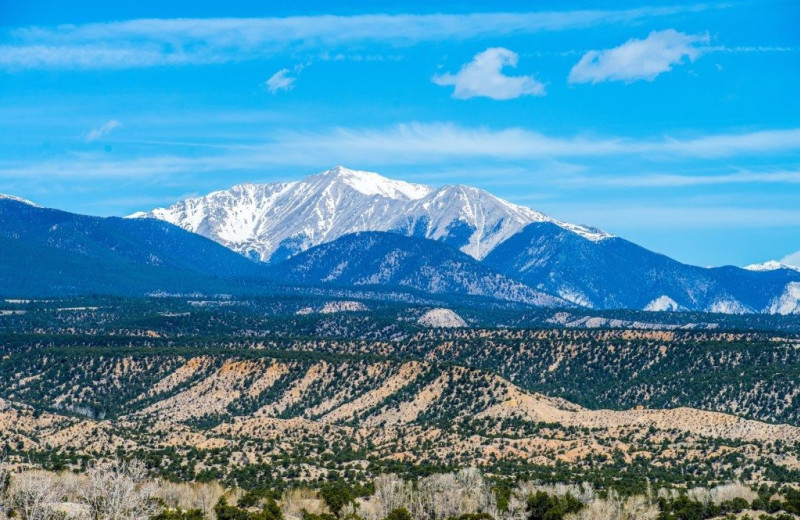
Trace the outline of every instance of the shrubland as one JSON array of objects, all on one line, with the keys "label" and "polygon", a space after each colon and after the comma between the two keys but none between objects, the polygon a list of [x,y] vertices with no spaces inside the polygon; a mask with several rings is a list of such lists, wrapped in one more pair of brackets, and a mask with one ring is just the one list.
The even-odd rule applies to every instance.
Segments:
[{"label": "shrubland", "polygon": [[83,473],[66,472],[54,473],[31,468],[4,466],[0,473],[0,516],[22,520],[405,520],[691,520],[747,518],[765,520],[787,520],[800,517],[800,490],[793,486],[754,489],[739,482],[730,482],[711,487],[675,487],[654,489],[648,486],[644,493],[626,494],[613,488],[598,489],[589,484],[556,484],[488,478],[474,467],[408,480],[393,474],[380,475],[366,488],[354,489],[339,481],[319,483],[315,488],[304,485],[288,488],[281,493],[265,488],[247,491],[236,488],[225,488],[218,483],[173,483],[149,476],[142,462],[133,460],[93,466]]}]

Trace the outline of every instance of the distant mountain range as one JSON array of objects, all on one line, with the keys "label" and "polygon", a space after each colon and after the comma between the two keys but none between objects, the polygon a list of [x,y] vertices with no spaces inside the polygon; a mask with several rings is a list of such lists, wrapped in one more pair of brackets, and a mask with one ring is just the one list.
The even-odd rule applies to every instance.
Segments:
[{"label": "distant mountain range", "polygon": [[537,306],[733,313],[800,313],[800,270],[772,262],[742,269],[737,267],[703,268],[684,264],[592,227],[561,222],[529,208],[511,204],[484,191],[465,186],[431,187],[388,179],[377,174],[338,167],[293,183],[245,184],[123,219],[81,216],[39,207],[16,197],[0,196],[0,241],[6,253],[0,259],[0,295],[82,293],[140,294],[157,291],[236,292],[265,293],[278,285],[411,290],[429,294],[479,297]]},{"label": "distant mountain range", "polygon": [[699,310],[722,313],[740,313],[770,311],[773,304],[800,279],[800,272],[788,269],[756,271],[733,267],[705,268],[684,264],[615,236],[594,243],[549,223],[536,223],[530,225],[494,249],[482,263],[533,287],[586,307],[606,309],[617,308],[641,309],[656,311]]}]

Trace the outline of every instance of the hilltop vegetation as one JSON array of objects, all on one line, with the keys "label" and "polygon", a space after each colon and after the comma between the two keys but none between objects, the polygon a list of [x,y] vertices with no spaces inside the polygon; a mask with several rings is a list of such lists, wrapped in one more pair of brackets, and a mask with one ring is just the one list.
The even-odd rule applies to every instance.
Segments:
[{"label": "hilltop vegetation", "polygon": [[[356,304],[330,304],[330,300],[295,297],[244,300],[188,297],[181,298],[119,299],[105,298],[7,304],[9,314],[0,317],[0,349],[11,350],[42,346],[125,346],[158,349],[181,346],[196,353],[209,349],[259,349],[354,355],[378,355],[391,358],[456,364],[495,373],[524,389],[566,399],[591,409],[666,408],[686,406],[735,414],[763,421],[800,425],[800,402],[796,382],[800,377],[800,334],[761,328],[793,328],[795,317],[738,317],[738,321],[720,320],[731,317],[705,315],[716,326],[703,329],[679,329],[667,324],[657,328],[569,328],[548,323],[548,315],[526,319],[534,328],[500,329],[483,325],[491,320],[522,321],[525,314],[504,310],[484,310],[481,317],[471,309],[454,307],[473,328],[433,329],[417,324],[428,308],[370,301]],[[613,318],[642,327],[655,313],[641,313]],[[345,310],[322,313],[325,308]]]}]

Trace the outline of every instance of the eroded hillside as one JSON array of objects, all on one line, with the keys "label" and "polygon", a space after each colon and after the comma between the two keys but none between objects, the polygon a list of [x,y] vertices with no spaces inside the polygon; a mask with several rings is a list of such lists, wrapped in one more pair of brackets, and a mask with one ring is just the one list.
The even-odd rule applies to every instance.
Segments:
[{"label": "eroded hillside", "polygon": [[697,479],[783,480],[800,474],[797,456],[800,427],[767,424],[718,413],[682,408],[667,410],[589,410],[564,400],[524,390],[497,375],[480,370],[425,361],[256,349],[190,353],[186,349],[76,348],[44,347],[9,353],[0,364],[3,380],[2,438],[14,457],[28,457],[47,465],[78,464],[87,457],[112,457],[118,452],[141,455],[162,473],[179,478],[225,477],[234,481],[257,471],[262,479],[315,479],[332,471],[343,472],[355,481],[389,469],[407,471],[421,467],[446,468],[464,464],[484,466],[489,472],[510,469],[547,475],[569,470],[603,479],[604,470],[631,475],[642,471],[666,481],[688,473]]}]

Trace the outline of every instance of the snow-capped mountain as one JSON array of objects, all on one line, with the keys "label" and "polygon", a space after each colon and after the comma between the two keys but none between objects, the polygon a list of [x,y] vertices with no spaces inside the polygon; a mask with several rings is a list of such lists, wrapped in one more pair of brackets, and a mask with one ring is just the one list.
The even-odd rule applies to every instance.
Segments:
[{"label": "snow-capped mountain", "polygon": [[344,235],[361,231],[393,231],[401,234],[441,241],[479,260],[487,256],[495,247],[532,222],[549,222],[592,241],[599,241],[612,236],[597,229],[560,222],[532,209],[507,202],[479,189],[465,186],[446,186],[438,188],[389,179],[375,173],[350,170],[340,166],[295,182],[260,184],[242,184],[201,197],[184,200],[169,207],[135,214],[130,217],[161,219],[212,239],[251,258],[271,262],[280,261],[316,245],[332,241]]},{"label": "snow-capped mountain", "polygon": [[36,207],[42,207],[37,204],[31,201],[17,196],[6,194],[0,193],[0,200],[4,200],[18,202],[29,206]]},{"label": "snow-capped mountain", "polygon": [[[800,314],[800,271],[773,264],[745,269],[734,267],[705,268],[683,264],[619,238],[558,222],[532,210],[509,204],[479,190],[460,186],[437,189],[383,179],[375,174],[343,172],[339,169],[292,184],[246,185],[208,196],[219,203],[212,207],[197,199],[184,203],[185,214],[198,229],[213,228],[228,239],[246,241],[256,220],[295,239],[285,228],[301,229],[303,241],[276,240],[284,256],[314,241],[323,242],[271,265],[252,262],[209,239],[155,218],[133,219],[91,217],[43,208],[18,197],[0,196],[0,286],[5,294],[38,295],[103,293],[139,295],[155,291],[207,291],[269,293],[277,287],[316,291],[368,288],[372,291],[408,289],[415,293],[501,300],[539,306],[743,313]],[[350,227],[381,225],[389,231],[358,232],[335,236]],[[282,217],[283,229],[254,208]],[[275,202],[289,193],[295,195],[295,204]],[[533,218],[546,219],[528,224],[515,233],[520,221]],[[305,219],[305,228],[291,221],[291,216]],[[479,261],[462,250],[486,257]]]},{"label": "snow-capped mountain", "polygon": [[772,271],[781,269],[785,269],[797,271],[800,271],[800,267],[795,266],[782,263],[774,260],[771,260],[766,262],[755,264],[751,264],[744,267],[744,269],[751,271],[761,272],[766,271]]}]

